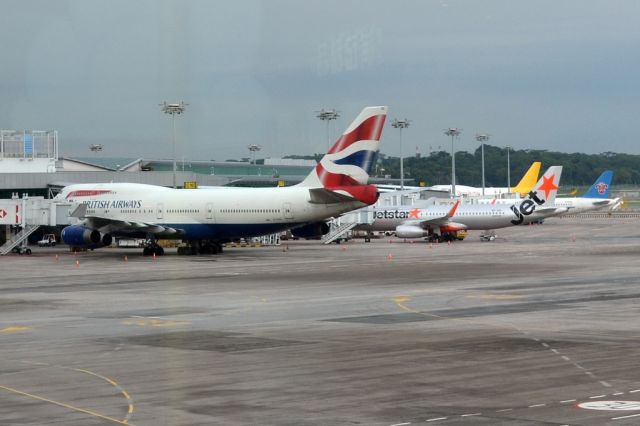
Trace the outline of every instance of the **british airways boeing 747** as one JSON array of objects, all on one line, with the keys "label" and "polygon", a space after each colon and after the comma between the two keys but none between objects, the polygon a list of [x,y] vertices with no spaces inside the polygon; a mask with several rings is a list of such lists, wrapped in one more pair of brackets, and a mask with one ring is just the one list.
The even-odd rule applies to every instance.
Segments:
[{"label": "british airways boeing 747", "polygon": [[96,248],[111,245],[114,236],[146,238],[150,241],[143,254],[164,254],[163,249],[155,243],[156,239],[179,239],[189,242],[189,253],[220,253],[222,244],[236,239],[260,236],[292,229],[295,234],[305,237],[319,236],[329,231],[325,220],[376,202],[378,197],[377,187],[366,183],[375,160],[387,112],[387,107],[367,107],[356,118],[303,182],[295,186],[280,188],[232,188],[183,190],[143,184],[123,183],[79,184],[66,186],[56,199],[80,204],[73,214],[77,222],[63,229],[61,238],[71,247]]}]

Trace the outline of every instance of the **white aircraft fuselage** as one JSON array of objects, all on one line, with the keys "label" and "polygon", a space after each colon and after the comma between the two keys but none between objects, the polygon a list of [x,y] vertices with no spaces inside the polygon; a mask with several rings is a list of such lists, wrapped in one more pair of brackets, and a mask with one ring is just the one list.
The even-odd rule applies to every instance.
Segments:
[{"label": "white aircraft fuselage", "polygon": [[[366,205],[358,201],[324,204],[312,203],[309,188],[305,187],[261,188],[175,189],[143,184],[123,183],[108,183],[104,184],[79,184],[66,187],[57,198],[86,205],[86,216],[113,220],[98,229],[101,233],[146,233],[145,226],[140,226],[139,231],[135,230],[135,223],[150,224],[167,229],[156,233],[159,237],[170,237],[186,239],[218,239],[223,240],[270,234],[335,216]],[[120,222],[134,224],[125,231],[120,230]],[[86,219],[79,218],[76,224],[82,224]]]}]

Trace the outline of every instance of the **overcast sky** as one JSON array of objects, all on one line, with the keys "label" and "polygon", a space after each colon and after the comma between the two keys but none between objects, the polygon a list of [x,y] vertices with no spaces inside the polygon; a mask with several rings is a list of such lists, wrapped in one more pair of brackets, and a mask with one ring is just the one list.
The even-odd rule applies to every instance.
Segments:
[{"label": "overcast sky", "polygon": [[[171,156],[170,119],[162,114],[158,105],[162,100],[189,102],[187,113],[177,119],[178,158],[223,160],[248,156],[247,144],[256,143],[263,147],[259,158],[326,151],[328,130],[313,112],[322,108],[337,108],[342,115],[329,131],[335,139],[365,105],[389,105],[389,116],[413,120],[402,136],[405,155],[451,146],[441,130],[452,125],[463,129],[458,148],[471,151],[477,146],[473,136],[480,132],[490,133],[492,145],[591,153],[613,151],[640,154],[640,95],[640,1],[555,0],[533,1],[493,0],[335,1],[268,0],[262,1],[82,0],[25,0],[4,2],[0,16],[0,58],[0,129],[58,129],[61,155],[89,156],[89,144],[104,144],[103,156],[167,158]],[[399,155],[398,130],[386,126],[380,152]]]}]

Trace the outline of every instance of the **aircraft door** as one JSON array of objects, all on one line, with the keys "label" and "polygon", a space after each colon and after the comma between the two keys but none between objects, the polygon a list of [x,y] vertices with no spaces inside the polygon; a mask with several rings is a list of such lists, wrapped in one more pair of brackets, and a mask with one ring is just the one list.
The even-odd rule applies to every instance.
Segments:
[{"label": "aircraft door", "polygon": [[213,204],[211,203],[207,203],[206,206],[206,219],[212,222],[214,222],[214,211]]},{"label": "aircraft door", "polygon": [[283,210],[284,218],[287,219],[293,219],[293,212],[292,207],[290,203],[283,203]]},{"label": "aircraft door", "polygon": [[164,210],[163,207],[163,203],[158,203],[157,206],[156,211],[157,209],[157,219],[163,219],[163,214]]}]

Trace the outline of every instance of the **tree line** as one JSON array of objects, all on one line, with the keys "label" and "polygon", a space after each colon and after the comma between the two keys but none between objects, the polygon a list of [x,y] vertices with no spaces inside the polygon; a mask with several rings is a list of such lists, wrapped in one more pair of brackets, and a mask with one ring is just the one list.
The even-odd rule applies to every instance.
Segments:
[{"label": "tree line", "polygon": [[[591,185],[604,170],[614,170],[614,185],[640,185],[640,155],[605,152],[599,154],[567,153],[531,149],[517,150],[511,149],[509,154],[511,185],[515,186],[534,161],[542,161],[542,172],[551,165],[563,165],[562,182],[563,186],[580,186]],[[416,184],[424,181],[426,185],[451,184],[451,154],[446,151],[438,151],[422,157],[405,157],[404,164],[405,180],[411,179]],[[485,145],[485,186],[490,187],[507,187],[507,148]],[[480,187],[482,184],[481,161],[481,148],[479,146],[473,153],[462,151],[455,152],[456,166],[456,184]],[[398,157],[379,154],[373,173],[375,176],[396,178],[400,178],[400,162]],[[312,156],[291,156],[288,158],[300,158],[320,160],[324,154],[316,154]]]}]

